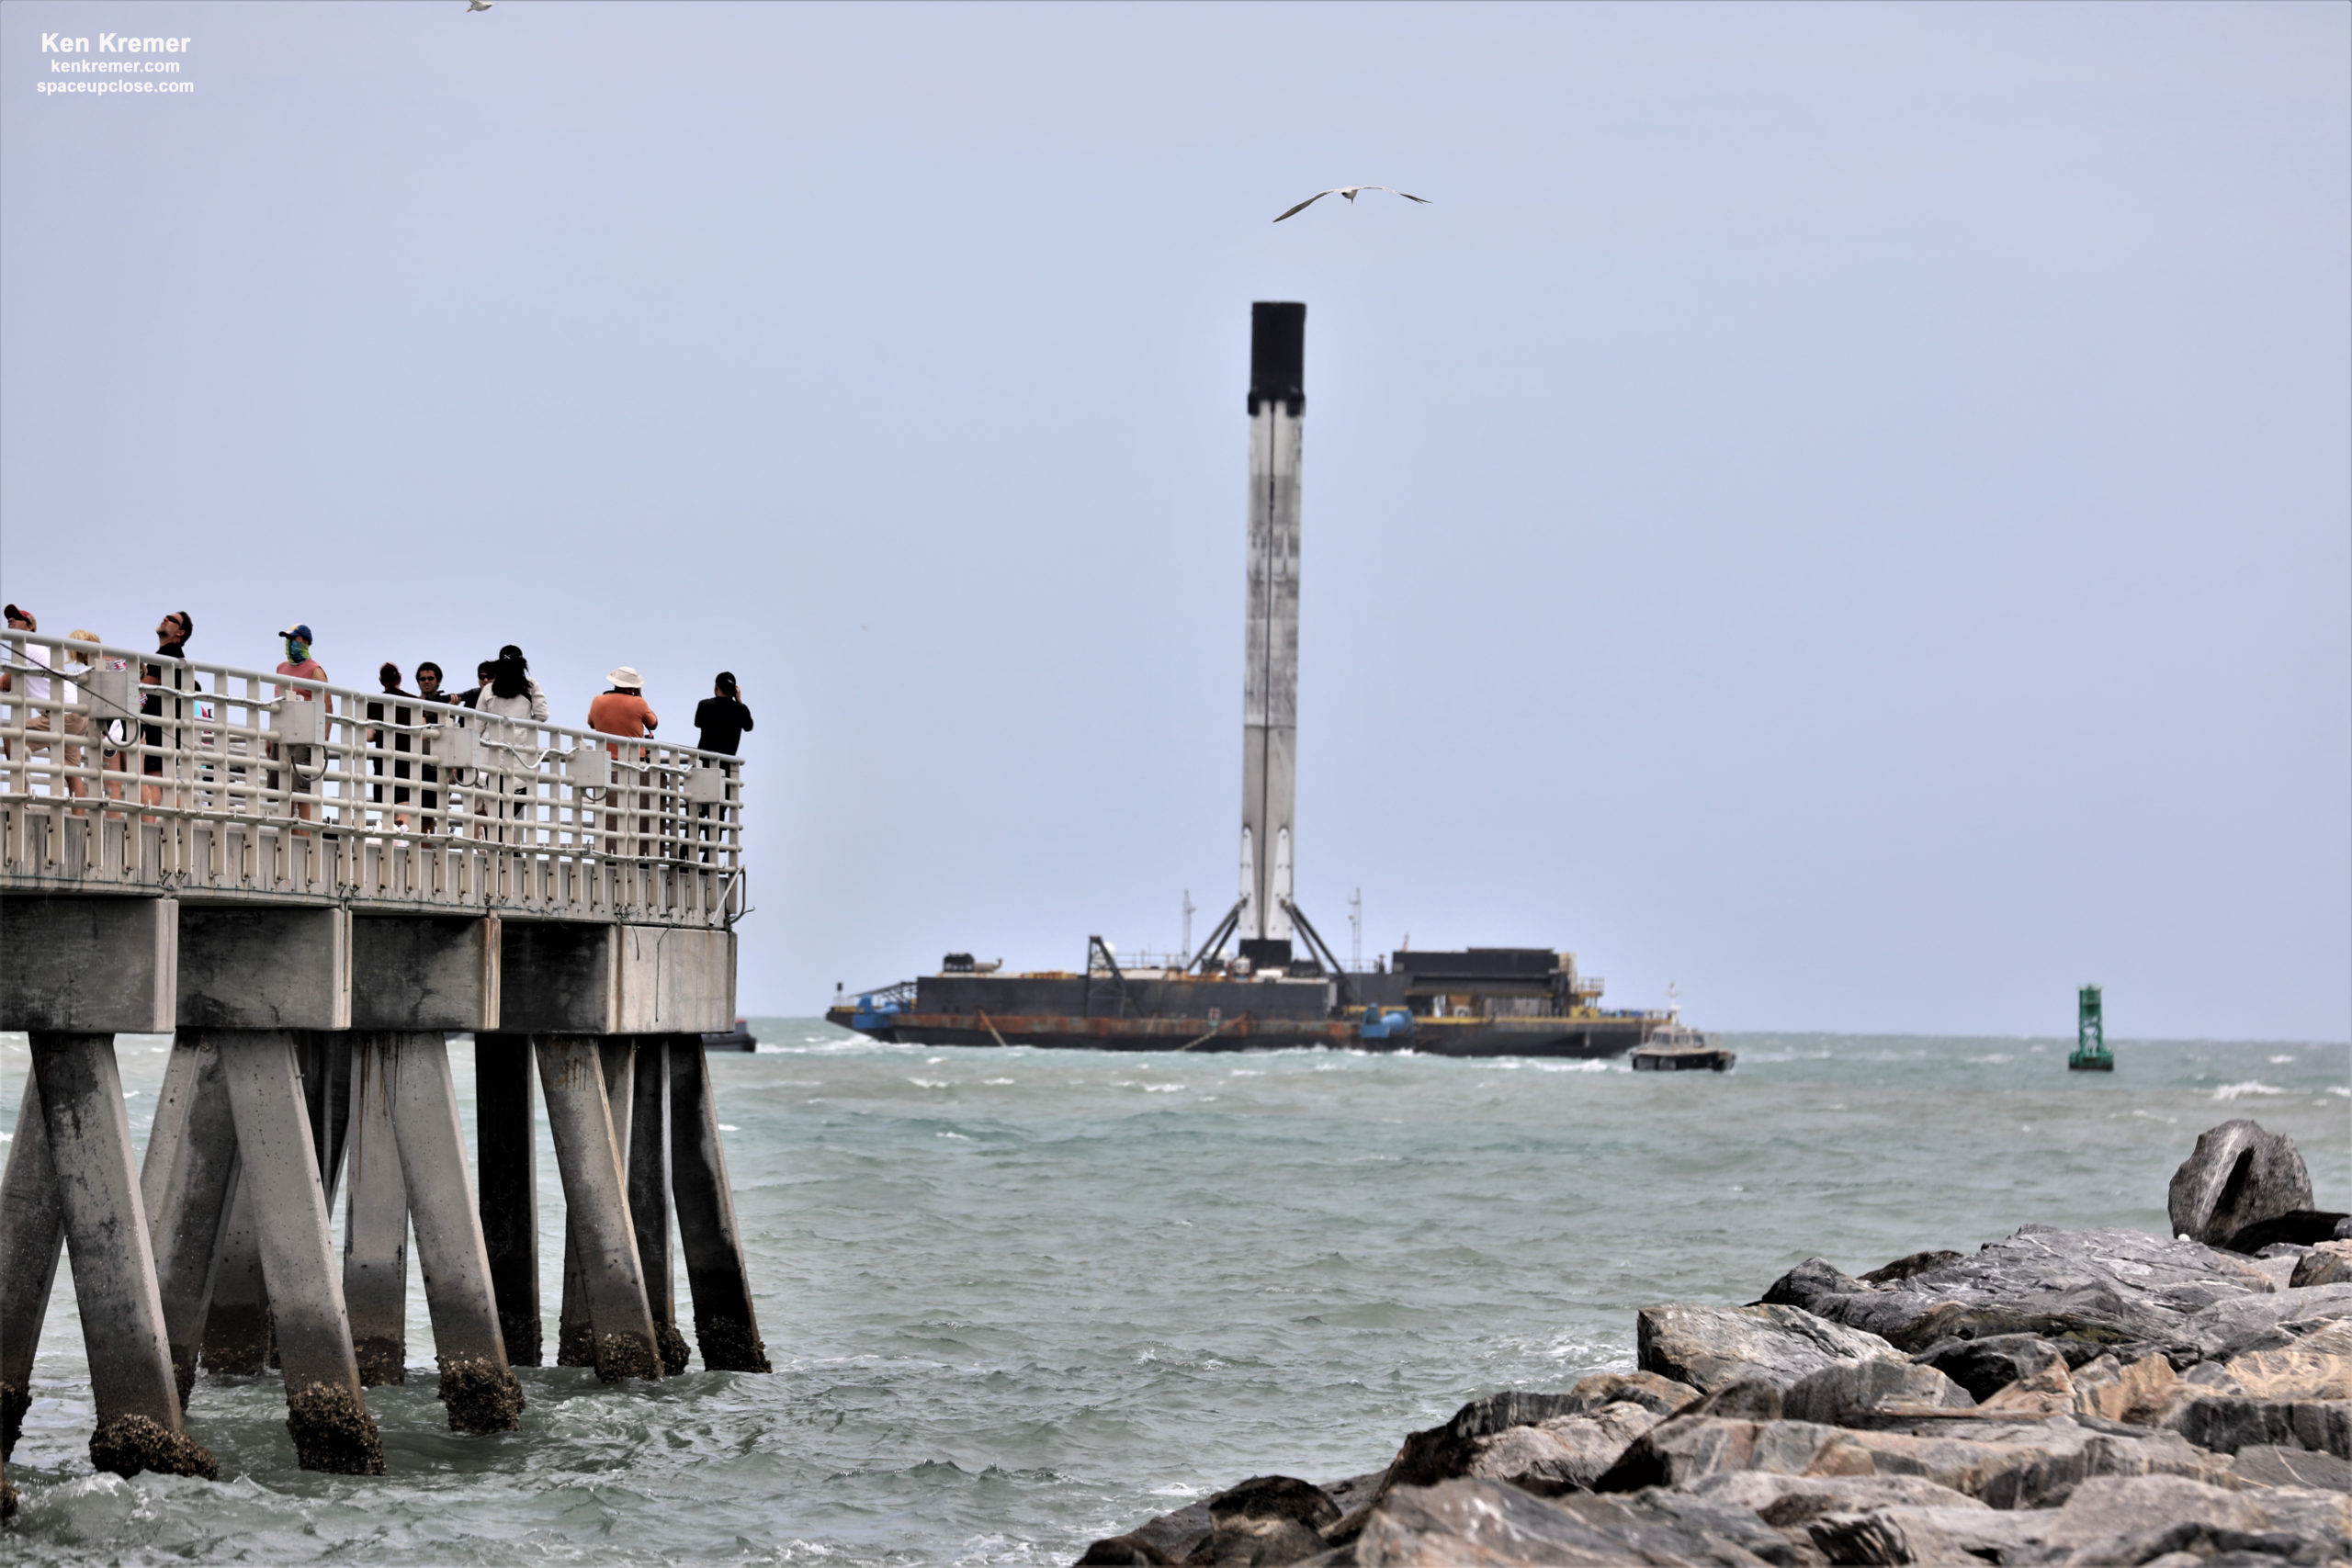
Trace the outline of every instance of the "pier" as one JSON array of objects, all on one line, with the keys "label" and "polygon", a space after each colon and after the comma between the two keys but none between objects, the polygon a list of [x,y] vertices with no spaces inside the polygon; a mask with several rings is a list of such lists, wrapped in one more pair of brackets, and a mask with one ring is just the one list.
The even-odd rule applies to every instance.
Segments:
[{"label": "pier", "polygon": [[[513,1430],[525,1403],[513,1368],[543,1364],[536,1119],[543,1095],[567,1223],[556,1359],[615,1382],[706,1369],[766,1372],[701,1036],[734,1025],[736,920],[746,908],[741,763],[713,753],[87,642],[9,633],[0,731],[0,1029],[28,1032],[32,1057],[0,1190],[0,1443],[12,1452],[61,1257],[77,1292],[97,1412],[89,1451],[100,1470],[211,1475],[214,1465],[185,1415],[198,1372],[283,1372],[296,1454],[306,1470],[379,1474],[384,1459],[365,1389],[406,1378],[405,1305],[412,1233],[451,1430]],[[142,1159],[137,1161],[114,1052],[118,1033],[170,1033],[170,1055]],[[447,1038],[473,1035],[477,1140],[469,1158]],[[675,1253],[690,1282],[693,1347],[676,1320]],[[345,1204],[340,1256],[329,1216]]]}]

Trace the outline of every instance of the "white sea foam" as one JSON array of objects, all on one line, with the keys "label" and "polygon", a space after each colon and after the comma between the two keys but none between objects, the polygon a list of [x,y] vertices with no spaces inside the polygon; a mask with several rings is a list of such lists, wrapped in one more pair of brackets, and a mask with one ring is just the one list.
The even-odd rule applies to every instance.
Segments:
[{"label": "white sea foam", "polygon": [[[294,1472],[276,1380],[200,1378],[195,1416],[233,1483],[90,1477],[88,1362],[70,1289],[60,1288],[41,1342],[37,1400],[9,1469],[28,1510],[6,1538],[27,1568],[200,1556],[216,1541],[260,1567],[336,1559],[503,1562],[523,1540],[534,1556],[728,1562],[750,1538],[775,1562],[946,1568],[961,1562],[1066,1562],[1086,1543],[1198,1498],[1249,1472],[1350,1474],[1387,1462],[1402,1432],[1441,1422],[1478,1387],[1568,1387],[1578,1376],[1634,1362],[1634,1303],[1751,1300],[1792,1259],[1823,1253],[1845,1266],[2007,1233],[2030,1219],[2071,1227],[2128,1224],[2162,1201],[2185,1134],[2250,1109],[2213,1103],[2215,1086],[2256,1080],[2269,1055],[2292,1050],[2290,1092],[2252,1104],[2312,1165],[2315,1201],[2352,1208],[2343,1132],[2352,1077],[2342,1046],[2132,1046],[2130,1070],[2090,1085],[2052,1062],[1981,1075],[1968,1057],[2032,1048],[1995,1036],[1937,1043],[1922,1060],[1913,1039],[1735,1036],[1740,1074],[1552,1083],[1553,1074],[1630,1071],[1624,1063],[1532,1057],[1510,1078],[1496,1062],[1305,1052],[1214,1057],[884,1045],[799,1020],[754,1020],[769,1040],[807,1041],[786,1079],[761,1056],[713,1055],[714,1111],[755,1118],[724,1133],[735,1208],[780,1377],[687,1378],[658,1393],[525,1368],[535,1428],[491,1450],[435,1438],[446,1423],[427,1383],[369,1399],[401,1473],[351,1506],[348,1493]],[[152,1117],[167,1056],[122,1047],[135,1133]],[[1242,1097],[1215,1116],[1153,1112],[1189,1081],[1106,1076],[1183,1070],[1209,1080],[1185,1089],[1205,1112],[1223,1074]],[[9,1128],[30,1060],[22,1035],[0,1040],[0,1135]],[[1044,1068],[1012,1095],[915,1106],[898,1091],[945,1091]],[[1817,1179],[1786,1182],[1792,1147],[1824,1150]],[[1610,1201],[1608,1172],[1641,1172],[1644,1202]],[[408,1346],[430,1364],[421,1288]],[[560,1226],[551,1176],[542,1180],[544,1225]],[[932,1057],[983,1075],[935,1078]],[[2086,1150],[2114,1170],[2086,1183]]]},{"label": "white sea foam", "polygon": [[2287,1094],[2292,1091],[2254,1080],[2245,1081],[2221,1086],[2214,1090],[2211,1097],[2216,1101],[2231,1101],[2248,1096],[2276,1096]]}]

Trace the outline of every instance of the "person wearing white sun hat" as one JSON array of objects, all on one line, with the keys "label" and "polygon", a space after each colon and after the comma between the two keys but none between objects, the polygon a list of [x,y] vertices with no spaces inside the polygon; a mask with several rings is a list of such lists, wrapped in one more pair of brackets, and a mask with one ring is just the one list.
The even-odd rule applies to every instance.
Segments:
[{"label": "person wearing white sun hat", "polygon": [[[659,716],[644,699],[642,676],[632,667],[624,664],[607,673],[610,688],[592,700],[586,718],[590,729],[635,740],[650,736],[658,726]],[[613,803],[623,810],[607,813],[607,833],[625,830],[627,815],[638,814],[636,854],[642,856],[652,854],[650,806],[641,787],[646,748],[608,745],[606,750],[615,758]],[[619,841],[607,836],[606,853],[625,852]]]}]

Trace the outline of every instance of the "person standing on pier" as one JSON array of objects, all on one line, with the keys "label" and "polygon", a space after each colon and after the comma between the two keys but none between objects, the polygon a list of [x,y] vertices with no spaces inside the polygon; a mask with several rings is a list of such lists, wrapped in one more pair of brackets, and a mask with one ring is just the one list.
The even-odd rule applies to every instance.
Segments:
[{"label": "person standing on pier", "polygon": [[[741,736],[752,730],[754,722],[733,673],[724,671],[716,677],[713,695],[699,702],[694,718],[698,731],[697,748],[732,757],[738,754]],[[733,768],[720,763],[729,782],[726,787],[729,799],[732,798]],[[696,807],[697,819],[709,818],[713,810],[708,803]],[[707,840],[712,829],[704,825],[696,829],[698,838]],[[707,848],[701,852],[707,863],[710,852]]]},{"label": "person standing on pier", "polygon": [[753,716],[742,698],[736,676],[724,671],[715,678],[714,695],[698,703],[694,721],[698,730],[698,749],[737,756],[741,736],[753,730]]},{"label": "person standing on pier", "polygon": [[[650,737],[660,719],[642,695],[642,679],[633,667],[623,665],[607,673],[612,687],[592,700],[587,716],[588,728],[598,732],[632,739]],[[629,810],[645,811],[642,785],[646,748],[607,746],[608,752],[616,759],[611,799],[621,810],[607,813],[606,853],[623,852],[612,834],[626,831]],[[639,841],[637,852],[641,856],[651,854],[650,817],[639,815],[638,823]]]},{"label": "person standing on pier", "polygon": [[[275,667],[278,674],[323,682],[330,679],[324,668],[311,655],[313,636],[308,625],[298,623],[281,631],[287,658]],[[290,791],[296,794],[315,794],[317,780],[324,772],[325,748],[304,745],[288,745],[285,759],[291,775]],[[282,699],[289,694],[302,701],[323,701],[328,714],[333,712],[333,695],[322,696],[304,688],[278,685],[273,694]],[[310,802],[298,802],[294,804],[295,814],[306,821],[313,816]],[[305,778],[301,770],[312,761],[314,749],[318,753],[319,772]],[[270,786],[277,787],[277,780],[273,773]]]},{"label": "person standing on pier", "polygon": [[[6,664],[0,667],[0,693],[13,692],[17,685],[16,674],[19,669],[39,671],[28,674],[22,684],[28,703],[18,710],[27,732],[27,761],[50,750],[48,742],[32,739],[31,732],[51,730],[52,720],[49,708],[30,705],[48,703],[51,697],[52,681],[47,673],[51,661],[46,648],[12,637],[7,646]],[[17,633],[38,632],[37,618],[11,602],[4,607],[7,629]],[[0,758],[13,758],[11,741],[0,735]],[[8,789],[16,788],[14,769],[8,770]],[[29,794],[33,785],[28,775],[25,788]]]},{"label": "person standing on pier", "polygon": [[477,685],[459,693],[448,700],[458,705],[470,709],[478,709],[480,699],[491,686],[495,677],[498,666],[496,660],[485,660],[477,665]]},{"label": "person standing on pier", "polygon": [[[372,723],[390,725],[390,734],[382,728],[368,729],[366,743],[378,754],[369,758],[369,772],[379,778],[385,771],[386,759],[380,754],[388,750],[405,755],[414,749],[411,733],[416,710],[409,706],[374,699],[367,702],[365,717]],[[407,698],[413,695],[401,688],[402,672],[398,665],[388,660],[379,667],[379,678],[384,698]],[[409,779],[413,773],[413,762],[397,756],[390,763],[395,779]],[[393,803],[396,807],[410,801],[411,789],[395,784]],[[383,803],[383,784],[371,785],[371,803]],[[409,820],[407,812],[394,811],[394,824],[404,828]]]},{"label": "person standing on pier", "polygon": [[[141,764],[142,782],[140,788],[141,804],[151,806],[163,804],[165,764],[163,750],[167,744],[175,749],[182,743],[183,732],[175,728],[168,732],[161,724],[141,724],[137,734],[142,751]],[[185,658],[185,644],[192,635],[193,622],[187,611],[169,613],[157,624],[158,656],[176,660]],[[170,667],[169,684],[175,691],[201,692],[201,686],[183,663]],[[141,716],[164,717],[166,700],[158,690],[141,697]],[[141,668],[141,684],[159,688],[165,683],[165,666],[145,662]],[[170,700],[171,717],[184,717],[184,704],[176,698]]]},{"label": "person standing on pier", "polygon": [[[426,834],[435,832],[435,810],[439,803],[439,791],[426,786],[439,783],[437,764],[423,760],[417,765],[419,803],[424,814],[420,826]],[[446,703],[454,700],[442,691],[443,671],[436,662],[425,661],[416,666],[417,694],[425,705]],[[428,705],[419,708],[420,724],[427,730],[438,728],[443,722],[439,710]],[[430,756],[432,737],[429,733],[420,738],[419,750]]]},{"label": "person standing on pier", "polygon": [[[487,770],[514,773],[520,780],[512,792],[519,796],[530,793],[537,776],[537,757],[528,725],[547,722],[549,709],[540,683],[529,676],[527,660],[516,645],[504,645],[497,660],[486,667],[491,679],[480,691],[474,705],[478,711],[507,722],[483,725],[485,749],[495,749],[505,762],[484,761]],[[512,818],[526,818],[532,809],[528,804],[508,801],[502,788],[500,815]]]},{"label": "person standing on pier", "polygon": [[[63,760],[69,771],[65,780],[68,793],[76,797],[86,797],[96,793],[90,782],[79,776],[77,772],[88,764],[87,748],[68,741],[62,748]],[[65,712],[62,716],[62,728],[68,736],[87,738],[92,730],[88,714]],[[97,657],[68,649],[66,672],[78,672],[97,668]],[[67,635],[70,642],[97,644],[103,640],[96,633],[78,627]],[[73,682],[61,680],[60,697],[62,704],[71,705],[79,695]]]}]

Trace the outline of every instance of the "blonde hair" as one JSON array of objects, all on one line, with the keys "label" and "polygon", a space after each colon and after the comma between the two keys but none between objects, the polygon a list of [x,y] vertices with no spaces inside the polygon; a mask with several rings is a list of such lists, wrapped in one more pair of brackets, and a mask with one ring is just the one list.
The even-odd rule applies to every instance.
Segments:
[{"label": "blonde hair", "polygon": [[[103,640],[96,633],[85,629],[75,629],[68,634],[67,639],[98,644]],[[71,662],[85,666],[91,665],[93,661],[88,658],[77,652],[67,650]]]}]

